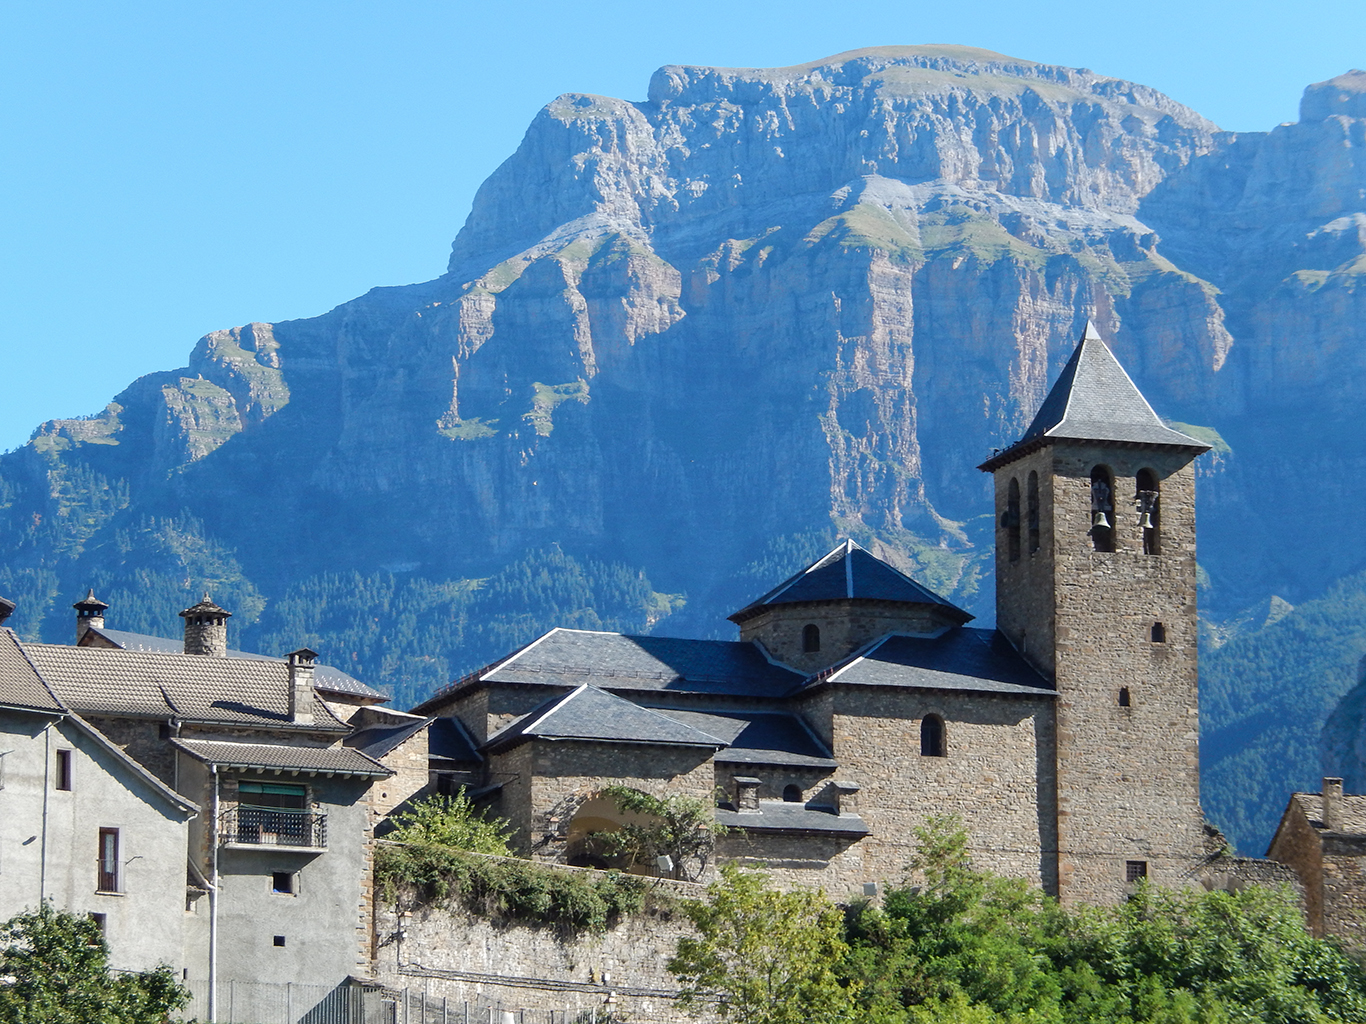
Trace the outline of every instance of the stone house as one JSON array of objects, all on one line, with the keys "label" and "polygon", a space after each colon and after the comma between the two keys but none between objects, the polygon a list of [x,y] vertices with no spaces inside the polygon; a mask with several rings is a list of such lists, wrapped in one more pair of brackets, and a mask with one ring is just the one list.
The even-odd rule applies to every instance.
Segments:
[{"label": "stone house", "polygon": [[1308,927],[1315,936],[1336,936],[1357,947],[1366,946],[1366,795],[1344,794],[1342,778],[1325,777],[1319,793],[1293,793],[1268,850],[1267,857],[1292,869],[1302,886]]},{"label": "stone house", "polygon": [[550,862],[602,863],[592,837],[622,824],[604,786],[618,782],[653,794],[718,795],[717,820],[731,827],[718,852],[724,858],[766,865],[782,881],[821,884],[839,895],[903,873],[915,849],[914,830],[932,815],[957,814],[965,823],[978,864],[1030,880],[1066,900],[1114,901],[1142,877],[1164,885],[1186,885],[1206,863],[1204,820],[1199,804],[1194,461],[1209,446],[1164,425],[1090,325],[1027,432],[980,467],[995,479],[997,629],[972,628],[970,615],[850,540],[729,617],[740,628],[737,641],[706,641],[557,629],[437,693],[413,712],[459,722],[470,749],[431,767],[473,783],[472,791],[510,821],[522,852]]},{"label": "stone house", "polygon": [[[186,611],[183,643],[110,629],[103,624],[107,606],[91,594],[78,604],[74,645],[29,643],[6,631],[0,636],[0,678],[11,695],[0,721],[15,786],[0,793],[5,825],[0,848],[0,906],[12,913],[48,897],[67,910],[102,914],[115,964],[140,969],[167,962],[187,981],[207,986],[211,1018],[219,989],[239,981],[234,1011],[240,1019],[252,1018],[254,994],[270,999],[269,983],[337,986],[368,975],[372,957],[374,824],[428,785],[428,719],[385,710],[386,696],[334,669],[321,666],[306,648],[276,659],[228,649],[227,612],[207,599]],[[36,830],[50,840],[25,847],[17,835]],[[17,874],[6,870],[8,857],[33,869]]]}]

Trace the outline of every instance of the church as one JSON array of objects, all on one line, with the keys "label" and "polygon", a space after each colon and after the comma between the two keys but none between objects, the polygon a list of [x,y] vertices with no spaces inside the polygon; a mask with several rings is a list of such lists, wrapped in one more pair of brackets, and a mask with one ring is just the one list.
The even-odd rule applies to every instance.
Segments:
[{"label": "church", "polygon": [[459,784],[511,824],[519,852],[545,862],[616,867],[598,837],[627,820],[602,790],[616,783],[659,796],[682,795],[717,803],[718,860],[765,866],[780,883],[821,885],[838,897],[904,874],[926,819],[955,814],[968,831],[975,864],[1030,881],[1067,902],[1117,902],[1142,878],[1163,886],[1189,885],[1207,861],[1207,834],[1199,799],[1194,461],[1209,445],[1164,425],[1090,323],[1031,425],[1019,440],[980,465],[995,483],[996,630],[972,627],[972,616],[850,540],[731,615],[739,640],[711,641],[557,629],[435,694],[413,712],[447,722],[456,741],[433,753],[432,767],[448,789]]}]

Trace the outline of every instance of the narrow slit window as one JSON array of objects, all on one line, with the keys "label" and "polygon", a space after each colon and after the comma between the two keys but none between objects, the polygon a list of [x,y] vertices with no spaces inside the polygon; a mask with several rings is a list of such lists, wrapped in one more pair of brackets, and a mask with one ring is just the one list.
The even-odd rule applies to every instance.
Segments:
[{"label": "narrow slit window", "polygon": [[1121,687],[1119,693],[1118,703],[1120,707],[1131,707],[1131,697],[1129,687]]},{"label": "narrow slit window", "polygon": [[1090,529],[1094,550],[1101,552],[1111,552],[1115,551],[1114,526],[1114,493],[1113,478],[1108,468],[1104,466],[1095,466],[1091,472],[1091,522]]},{"label": "narrow slit window", "polygon": [[1004,523],[1007,533],[1008,557],[1010,561],[1017,561],[1020,556],[1021,530],[1021,511],[1020,488],[1017,478],[1012,477],[1008,486],[1007,505],[1004,517]]},{"label": "narrow slit window", "polygon": [[1154,622],[1151,628],[1151,641],[1154,643],[1165,643],[1167,638],[1164,624],[1161,622]]},{"label": "narrow slit window", "polygon": [[943,719],[937,715],[928,715],[922,720],[920,735],[922,756],[941,757],[945,756],[945,725]]},{"label": "narrow slit window", "polygon": [[803,627],[802,636],[802,649],[804,653],[814,653],[819,652],[821,648],[820,633],[819,627],[814,624],[808,624]]},{"label": "narrow slit window", "polygon": [[1143,469],[1136,475],[1136,503],[1139,512],[1144,554],[1155,555],[1160,553],[1160,518],[1161,514],[1159,481],[1155,472],[1149,469]]},{"label": "narrow slit window", "polygon": [[68,749],[58,749],[56,753],[56,773],[55,786],[58,791],[73,791],[73,751]]},{"label": "narrow slit window", "polygon": [[98,835],[98,891],[109,893],[119,892],[119,830],[112,828],[100,828]]},{"label": "narrow slit window", "polygon": [[1028,553],[1033,554],[1040,549],[1040,517],[1038,472],[1031,471],[1028,478],[1027,489],[1027,511]]}]

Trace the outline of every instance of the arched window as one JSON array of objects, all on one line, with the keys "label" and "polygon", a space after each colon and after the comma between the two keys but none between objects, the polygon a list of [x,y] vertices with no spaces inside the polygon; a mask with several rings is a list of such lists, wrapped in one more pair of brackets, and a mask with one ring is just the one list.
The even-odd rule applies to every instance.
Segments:
[{"label": "arched window", "polygon": [[1154,555],[1160,553],[1160,492],[1159,483],[1156,473],[1149,469],[1141,469],[1136,477],[1136,502],[1139,510],[1143,541],[1143,550],[1145,554]]},{"label": "arched window", "polygon": [[802,636],[802,647],[803,653],[814,653],[819,652],[821,648],[820,639],[820,629],[814,624],[808,624],[803,627]]},{"label": "arched window", "polygon": [[1094,550],[1104,552],[1111,552],[1115,551],[1114,532],[1114,495],[1113,476],[1106,466],[1095,466],[1091,472],[1091,502],[1092,520],[1090,532],[1092,538]]},{"label": "arched window", "polygon": [[1027,492],[1027,514],[1028,550],[1031,555],[1040,549],[1040,520],[1038,475],[1037,471],[1031,471],[1028,477]]},{"label": "arched window", "polygon": [[1166,643],[1166,633],[1164,624],[1160,622],[1154,622],[1151,629],[1151,641],[1154,643]]},{"label": "arched window", "polygon": [[784,789],[782,794],[784,802],[788,802],[797,803],[802,802],[802,788],[795,784],[789,784]]},{"label": "arched window", "polygon": [[1010,561],[1017,561],[1020,556],[1020,542],[1021,538],[1020,527],[1020,488],[1017,478],[1012,477],[1008,486],[1007,508],[1004,514],[1004,522],[1007,532],[1008,556]]},{"label": "arched window", "polygon": [[1118,703],[1120,707],[1131,707],[1131,697],[1129,687],[1122,687],[1119,692]]},{"label": "arched window", "polygon": [[940,716],[931,714],[926,716],[921,722],[921,756],[946,757],[945,731],[945,725],[943,720]]}]

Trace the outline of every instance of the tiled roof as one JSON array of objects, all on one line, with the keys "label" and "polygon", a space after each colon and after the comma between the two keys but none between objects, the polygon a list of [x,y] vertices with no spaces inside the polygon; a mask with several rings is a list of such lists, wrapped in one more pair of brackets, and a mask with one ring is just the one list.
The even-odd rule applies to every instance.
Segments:
[{"label": "tiled roof", "polygon": [[965,623],[974,617],[851,541],[847,539],[834,549],[757,600],[728,617],[739,623],[771,605],[846,599],[874,600],[934,605],[952,620]]},{"label": "tiled roof", "polygon": [[[165,654],[184,654],[184,641],[106,628],[90,629],[123,650]],[[369,697],[378,702],[390,700],[388,696],[335,667],[319,664],[315,666],[314,688],[327,692]],[[225,654],[229,658],[277,662],[284,664],[287,659],[229,649]]]},{"label": "tiled roof", "polygon": [[0,627],[0,706],[13,707],[43,711],[61,712],[63,708],[30,663],[16,637],[10,629]]},{"label": "tiled roof", "polygon": [[627,700],[585,683],[569,693],[547,701],[498,732],[487,741],[484,749],[498,749],[525,739],[582,740],[687,746],[717,749],[725,746],[725,741],[663,714],[641,707]]},{"label": "tiled roof", "polygon": [[725,826],[755,832],[793,832],[841,834],[852,838],[869,834],[870,830],[864,820],[855,815],[840,815],[829,809],[808,807],[802,803],[760,800],[759,811],[740,812],[724,808],[716,809],[716,821]]},{"label": "tiled roof", "polygon": [[727,747],[715,754],[715,760],[723,762],[790,766],[833,767],[837,765],[830,752],[796,715],[764,712],[692,711],[662,708],[658,712],[727,743]]},{"label": "tiled roof", "polygon": [[878,641],[834,670],[815,677],[809,685],[819,685],[826,682],[847,685],[917,687],[1035,695],[1052,695],[1054,691],[1050,683],[1029,666],[998,631],[966,627],[949,628],[933,638],[892,635]]},{"label": "tiled roof", "polygon": [[[48,684],[66,705],[87,716],[112,715],[144,716],[268,728],[299,729],[288,713],[289,677],[285,663],[272,659],[239,659],[192,655],[169,656],[164,654],[63,645],[23,643],[23,649]],[[348,729],[315,694],[312,729],[344,732]]]},{"label": "tiled roof", "polygon": [[1074,439],[1169,445],[1207,451],[1210,445],[1165,426],[1100,337],[1093,324],[1088,321],[1084,335],[1026,432],[1015,444],[995,455],[980,468],[990,470],[1046,439]]},{"label": "tiled roof", "polygon": [[768,661],[757,647],[751,643],[638,636],[557,628],[480,676],[484,681],[577,686],[585,681],[604,689],[684,692],[753,697],[775,697],[788,692],[801,683],[801,675]]},{"label": "tiled roof", "polygon": [[376,777],[386,777],[393,774],[391,770],[359,751],[344,747],[308,747],[288,745],[254,744],[181,738],[173,740],[171,744],[201,762],[232,768]]},{"label": "tiled roof", "polygon": [[362,752],[369,757],[379,760],[417,733],[437,721],[431,717],[412,721],[382,725],[372,725],[356,732],[344,739],[344,745]]}]

